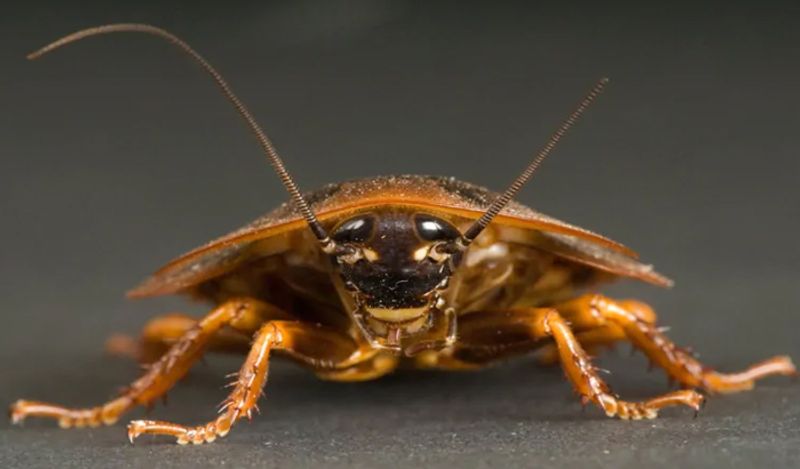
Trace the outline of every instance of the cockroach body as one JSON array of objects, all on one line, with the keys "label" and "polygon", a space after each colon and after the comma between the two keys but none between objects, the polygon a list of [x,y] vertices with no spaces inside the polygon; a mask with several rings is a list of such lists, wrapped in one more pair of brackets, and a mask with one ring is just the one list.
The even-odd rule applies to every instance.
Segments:
[{"label": "cockroach body", "polygon": [[[638,260],[635,252],[605,237],[542,214],[511,200],[608,81],[600,80],[508,189],[500,194],[451,178],[424,176],[390,176],[333,184],[307,194],[300,193],[269,139],[217,71],[183,41],[163,30],[148,25],[118,24],[83,30],[61,39],[32,54],[31,59],[86,36],[115,32],[145,32],[168,40],[190,55],[210,74],[253,131],[292,199],[251,224],[174,260],[128,294],[133,298],[181,293],[214,305],[210,313],[198,319],[176,314],[155,318],[145,327],[140,340],[117,337],[108,342],[111,349],[149,363],[146,373],[110,402],[91,408],[74,409],[33,401],[17,401],[10,409],[14,423],[31,416],[55,418],[63,428],[115,423],[124,412],[162,397],[206,351],[241,351],[247,356],[216,419],[198,427],[138,419],[127,426],[131,441],[144,433],[171,435],[180,443],[201,444],[226,435],[238,419],[251,417],[266,381],[269,358],[273,351],[313,370],[321,378],[338,381],[370,380],[386,375],[405,363],[420,368],[451,370],[475,369],[503,359],[536,351],[543,363],[559,363],[583,402],[598,405],[607,415],[628,419],[654,418],[661,408],[682,404],[697,411],[705,398],[698,391],[721,393],[751,389],[757,379],[774,374],[791,375],[796,373],[790,358],[780,355],[733,374],[718,373],[669,340],[657,325],[653,310],[641,302],[579,293],[601,283],[627,277],[666,287],[672,282]],[[603,381],[588,354],[619,341],[628,341],[684,388],[636,403],[620,399]]]}]

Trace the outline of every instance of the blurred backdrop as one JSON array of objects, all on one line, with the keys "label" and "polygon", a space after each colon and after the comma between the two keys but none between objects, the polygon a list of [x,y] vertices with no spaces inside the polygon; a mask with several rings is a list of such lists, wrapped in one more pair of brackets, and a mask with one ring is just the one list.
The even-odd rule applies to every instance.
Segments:
[{"label": "blurred backdrop", "polygon": [[[105,398],[134,373],[135,366],[102,357],[102,341],[113,331],[135,332],[152,316],[176,309],[201,312],[204,308],[171,298],[134,302],[125,301],[122,293],[169,259],[245,223],[288,198],[237,115],[200,69],[168,44],[148,36],[127,34],[92,38],[29,64],[24,54],[72,30],[109,22],[145,22],[165,27],[188,41],[222,72],[269,133],[303,190],[329,182],[392,172],[450,175],[499,190],[506,186],[585,91],[601,76],[610,76],[612,84],[518,198],[541,211],[610,236],[634,248],[677,283],[671,291],[630,284],[611,287],[613,294],[635,295],[654,304],[678,341],[693,345],[710,363],[733,367],[776,353],[800,353],[799,230],[800,124],[799,6],[794,2],[649,3],[417,2],[378,0],[320,2],[303,0],[272,2],[30,2],[6,5],[0,23],[0,291],[3,325],[0,330],[0,404],[22,395],[88,404]],[[120,428],[106,440],[123,444]],[[568,402],[567,386],[552,384]],[[622,373],[643,374],[639,367],[627,367]]]}]

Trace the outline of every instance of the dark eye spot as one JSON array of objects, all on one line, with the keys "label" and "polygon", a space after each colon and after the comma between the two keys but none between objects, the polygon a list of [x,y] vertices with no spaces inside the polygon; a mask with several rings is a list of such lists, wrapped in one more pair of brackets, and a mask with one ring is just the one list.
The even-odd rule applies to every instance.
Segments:
[{"label": "dark eye spot", "polygon": [[374,220],[372,216],[359,216],[348,220],[341,224],[333,233],[332,238],[339,243],[362,243],[366,241],[371,237],[374,227]]},{"label": "dark eye spot", "polygon": [[453,240],[460,236],[460,232],[448,222],[429,215],[417,215],[414,217],[416,230],[421,239],[427,241]]}]

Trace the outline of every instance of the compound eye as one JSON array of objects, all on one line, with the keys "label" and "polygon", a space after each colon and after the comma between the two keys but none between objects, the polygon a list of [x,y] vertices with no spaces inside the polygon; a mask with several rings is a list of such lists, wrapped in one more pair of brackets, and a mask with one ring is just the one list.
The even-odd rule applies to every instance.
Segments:
[{"label": "compound eye", "polygon": [[365,242],[371,237],[374,227],[374,218],[371,216],[359,216],[350,219],[344,222],[336,228],[332,235],[334,241],[341,244],[348,243],[361,243]]},{"label": "compound eye", "polygon": [[414,217],[416,230],[420,238],[425,241],[433,241],[454,240],[460,236],[460,232],[451,224],[441,219],[428,215],[419,214]]}]

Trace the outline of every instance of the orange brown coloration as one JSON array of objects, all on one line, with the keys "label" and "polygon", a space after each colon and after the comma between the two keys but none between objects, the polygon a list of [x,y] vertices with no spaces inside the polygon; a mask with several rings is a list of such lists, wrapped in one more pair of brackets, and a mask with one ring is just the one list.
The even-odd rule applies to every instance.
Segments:
[{"label": "orange brown coloration", "polygon": [[569,303],[564,310],[575,313],[569,316],[574,319],[575,327],[601,327],[611,323],[621,329],[626,339],[645,354],[654,364],[663,369],[673,379],[688,388],[701,388],[711,393],[726,393],[752,389],[756,380],[772,375],[794,375],[797,371],[788,356],[778,356],[752,366],[742,372],[730,374],[719,373],[698,362],[690,352],[675,345],[654,324],[643,319],[630,308],[626,308],[623,304],[599,295],[586,295]]},{"label": "orange brown coloration", "polygon": [[216,438],[227,435],[234,423],[241,418],[252,418],[253,412],[258,410],[257,403],[267,379],[270,352],[274,350],[285,352],[299,361],[307,363],[319,371],[333,372],[341,367],[350,371],[355,371],[355,365],[368,361],[368,357],[348,363],[348,359],[357,353],[356,345],[346,336],[320,326],[305,324],[294,321],[268,321],[259,329],[251,346],[248,356],[237,375],[237,379],[231,385],[232,391],[228,397],[220,406],[218,418],[204,425],[189,427],[166,422],[147,420],[139,420],[131,422],[128,427],[129,439],[133,442],[138,436],[148,433],[174,436],[179,444],[213,442]]},{"label": "orange brown coloration", "polygon": [[[762,377],[797,374],[789,357],[777,356],[738,373],[724,374],[707,367],[664,335],[651,308],[641,302],[580,293],[603,283],[628,278],[664,287],[673,284],[623,245],[588,230],[548,217],[511,199],[608,82],[601,79],[556,131],[517,179],[502,194],[452,178],[427,176],[386,176],[329,185],[301,195],[269,139],[217,71],[184,42],[168,32],[148,25],[120,24],[81,30],[32,54],[33,58],[81,38],[113,32],[144,32],[170,41],[202,66],[248,124],[293,200],[246,226],[172,261],[128,294],[133,298],[179,293],[213,305],[210,313],[199,319],[176,313],[152,319],[144,328],[139,340],[117,335],[107,341],[109,351],[148,363],[147,371],[114,400],[84,410],[22,399],[11,405],[11,420],[18,424],[28,417],[54,418],[63,428],[112,424],[134,406],[149,406],[173,387],[205,352],[238,352],[248,354],[216,419],[201,425],[185,425],[154,420],[135,420],[127,426],[131,443],[142,434],[168,435],[183,443],[201,444],[226,435],[239,419],[252,416],[268,376],[269,361],[274,352],[312,370],[319,378],[336,381],[360,381],[380,378],[402,365],[426,369],[473,370],[506,358],[539,351],[542,362],[559,363],[583,402],[598,405],[608,416],[630,419],[654,418],[663,407],[686,406],[697,411],[704,399],[695,389],[715,394],[748,390]],[[620,399],[603,380],[588,354],[619,341],[628,341],[685,388],[636,403]]]},{"label": "orange brown coloration", "polygon": [[619,400],[600,377],[597,370],[575,337],[570,326],[554,308],[547,310],[537,310],[539,314],[532,324],[533,338],[553,337],[560,355],[560,361],[567,377],[584,400],[593,402],[602,408],[609,417],[617,416],[624,419],[656,418],[659,408],[674,405],[686,405],[698,411],[703,398],[696,391],[681,391],[670,393],[642,402],[631,402]]},{"label": "orange brown coloration", "polygon": [[187,330],[175,344],[153,364],[149,365],[146,373],[127,387],[120,397],[100,406],[86,409],[72,409],[43,403],[20,400],[13,404],[11,411],[12,421],[18,423],[31,416],[56,418],[62,428],[90,426],[115,423],[121,415],[136,405],[148,406],[166,393],[178,380],[184,376],[191,366],[201,355],[208,341],[224,326],[229,326],[246,331],[252,330],[261,320],[256,317],[258,308],[257,302],[244,301],[231,301],[221,305],[194,326]]},{"label": "orange brown coloration", "polygon": [[251,350],[240,371],[232,392],[220,409],[221,414],[216,420],[205,425],[190,428],[162,422],[146,421],[139,420],[131,422],[128,427],[128,432],[131,442],[142,433],[154,433],[171,435],[177,438],[178,443],[184,444],[190,442],[196,444],[213,441],[218,436],[225,436],[229,431],[231,427],[239,418],[246,417],[250,418],[253,410],[257,409],[256,402],[267,379],[269,353],[273,348],[280,347],[283,341],[283,335],[278,324],[271,322],[264,325],[257,334]]}]

